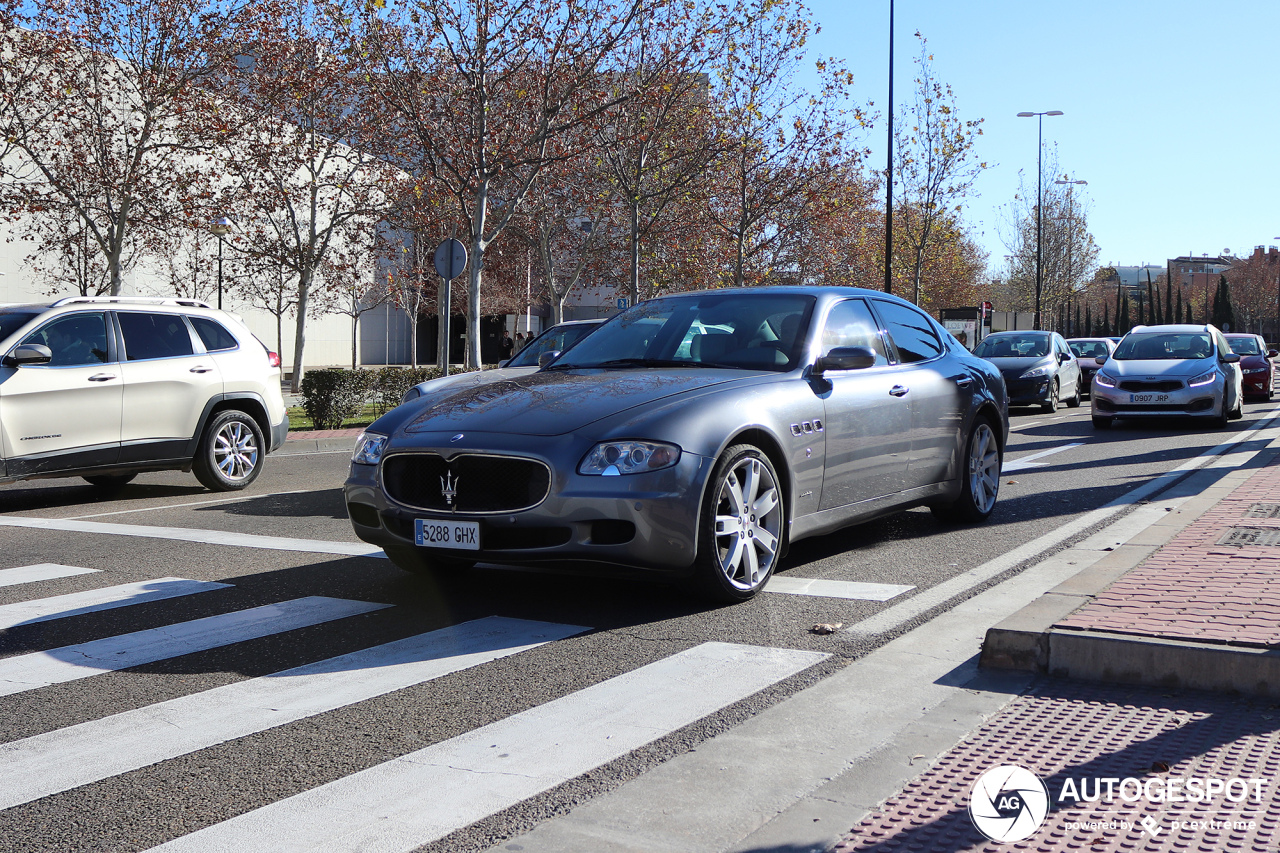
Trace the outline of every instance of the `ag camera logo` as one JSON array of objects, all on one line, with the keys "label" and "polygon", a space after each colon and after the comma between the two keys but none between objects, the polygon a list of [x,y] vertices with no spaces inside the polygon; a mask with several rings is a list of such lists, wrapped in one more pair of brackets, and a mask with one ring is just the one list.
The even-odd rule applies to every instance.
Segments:
[{"label": "ag camera logo", "polygon": [[1014,765],[1002,765],[986,771],[975,782],[971,791],[969,810],[971,818],[976,828],[992,841],[1003,843],[1022,841],[1035,833],[1045,820],[1049,807],[1049,796],[1045,785],[1035,773],[1023,767]]}]

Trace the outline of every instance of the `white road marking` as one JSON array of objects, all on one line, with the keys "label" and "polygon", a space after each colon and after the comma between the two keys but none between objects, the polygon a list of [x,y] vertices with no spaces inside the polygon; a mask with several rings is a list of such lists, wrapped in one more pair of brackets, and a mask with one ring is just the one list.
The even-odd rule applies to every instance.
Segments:
[{"label": "white road marking", "polygon": [[390,605],[321,597],[306,597],[293,600],[126,634],[40,652],[19,655],[0,660],[0,697],[219,647],[385,608]]},{"label": "white road marking", "polygon": [[156,847],[159,852],[231,853],[321,851],[328,853],[400,853],[412,850],[604,764],[823,660],[826,654],[721,643],[707,643],[489,725],[247,813]]},{"label": "white road marking", "polygon": [[0,606],[0,630],[93,612],[227,588],[230,584],[168,577],[142,581]]},{"label": "white road marking", "polygon": [[167,503],[162,505],[136,508],[70,517],[66,520],[78,520],[142,512],[201,506],[210,506],[256,500],[278,496],[310,493],[310,490],[303,489],[274,493],[246,495],[241,495],[234,497],[179,503]]},{"label": "white road marking", "polygon": [[1002,473],[1008,473],[1042,466],[1048,464],[1035,461],[1042,458],[1077,447],[1083,446],[1083,442],[1076,442],[1052,448],[1006,463],[1002,467]]},{"label": "white road marking", "polygon": [[89,521],[11,516],[2,516],[0,526],[6,526],[88,533],[122,535],[193,542],[204,544],[312,553],[321,553],[349,556],[386,557],[382,549],[363,542],[359,543],[278,537],[210,530],[121,524]]},{"label": "white road marking", "polygon": [[885,601],[914,589],[915,586],[841,581],[773,575],[764,592],[837,598],[850,600]]},{"label": "white road marking", "polygon": [[201,692],[20,740],[0,746],[0,810],[352,704],[588,631],[585,627],[499,617],[488,617],[261,677]]},{"label": "white road marking", "polygon": [[0,570],[0,587],[17,585],[39,581],[56,579],[98,572],[99,570],[86,568],[74,567],[50,563],[44,563],[35,565]]},{"label": "white road marking", "polygon": [[1012,568],[1030,559],[1164,489],[1187,473],[1205,465],[1237,444],[1258,437],[1254,434],[1268,428],[1267,442],[1280,436],[1280,428],[1268,427],[1280,414],[1279,406],[1246,430],[1239,432],[1229,440],[1214,447],[1124,494],[1107,504],[1083,515],[1001,556],[939,584],[844,629],[846,633],[878,634],[887,632]]}]

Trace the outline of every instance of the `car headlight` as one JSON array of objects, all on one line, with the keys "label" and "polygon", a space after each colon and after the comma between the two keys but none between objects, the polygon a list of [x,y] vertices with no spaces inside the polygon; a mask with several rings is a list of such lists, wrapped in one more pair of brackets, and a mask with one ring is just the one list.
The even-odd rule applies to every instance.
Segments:
[{"label": "car headlight", "polygon": [[1216,369],[1205,372],[1192,378],[1188,382],[1188,387],[1194,387],[1201,386],[1213,383],[1217,377],[1218,374]]},{"label": "car headlight", "polygon": [[1256,367],[1252,368],[1249,368],[1242,371],[1246,374],[1255,374],[1264,373],[1268,371],[1268,367]]},{"label": "car headlight", "polygon": [[352,457],[352,461],[357,464],[374,465],[378,464],[386,447],[388,436],[367,431],[361,433],[356,442]]},{"label": "car headlight", "polygon": [[1035,367],[1027,370],[1018,378],[1022,379],[1026,379],[1049,376],[1054,370],[1053,365],[1043,365],[1045,366]]},{"label": "car headlight", "polygon": [[625,440],[598,443],[586,456],[578,467],[578,473],[585,475],[606,476],[641,473],[670,467],[676,464],[680,458],[681,450],[678,446],[660,442]]},{"label": "car headlight", "polygon": [[1115,387],[1117,380],[1116,378],[1111,376],[1104,371],[1100,370],[1094,374],[1094,381],[1101,386],[1111,388]]}]

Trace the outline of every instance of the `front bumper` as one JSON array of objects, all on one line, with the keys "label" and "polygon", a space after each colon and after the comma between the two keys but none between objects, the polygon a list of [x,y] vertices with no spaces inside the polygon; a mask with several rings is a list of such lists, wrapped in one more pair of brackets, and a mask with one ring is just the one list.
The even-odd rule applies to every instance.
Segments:
[{"label": "front bumper", "polygon": [[1028,379],[1005,379],[1010,406],[1029,405],[1038,405],[1048,403],[1051,397],[1052,377],[1045,376]]},{"label": "front bumper", "polygon": [[[577,475],[576,466],[582,454],[576,446],[567,453],[537,451],[564,442],[542,438],[498,449],[470,446],[466,451],[541,458],[552,470],[550,493],[533,508],[510,512],[478,513],[447,513],[416,508],[394,501],[382,487],[379,467],[352,463],[343,492],[354,532],[362,540],[381,547],[415,547],[415,519],[478,522],[480,532],[480,550],[462,550],[430,547],[423,550],[443,556],[503,564],[589,561],[678,574],[691,567],[696,552],[698,516],[703,488],[714,460],[684,452],[676,466],[651,473],[610,477]],[[440,452],[438,448],[423,444],[417,450]],[[565,466],[566,458],[573,458],[573,466]]]},{"label": "front bumper", "polygon": [[1196,417],[1211,418],[1221,414],[1224,395],[1224,383],[1220,378],[1211,384],[1159,392],[1150,391],[1134,392],[1115,387],[1102,386],[1096,380],[1091,383],[1091,404],[1093,417]]},{"label": "front bumper", "polygon": [[1271,393],[1273,380],[1270,372],[1265,371],[1257,373],[1244,373],[1243,378],[1243,390],[1246,395],[1261,397],[1266,397]]}]

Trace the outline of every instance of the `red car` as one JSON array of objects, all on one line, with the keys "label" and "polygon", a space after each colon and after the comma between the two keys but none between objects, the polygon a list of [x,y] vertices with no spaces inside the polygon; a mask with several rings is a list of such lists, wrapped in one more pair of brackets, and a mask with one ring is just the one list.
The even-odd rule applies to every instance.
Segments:
[{"label": "red car", "polygon": [[1258,334],[1228,333],[1225,337],[1233,352],[1241,356],[1240,365],[1243,375],[1243,389],[1246,396],[1269,401],[1273,398],[1274,364],[1272,360],[1280,356],[1280,351],[1269,349],[1263,339]]}]

